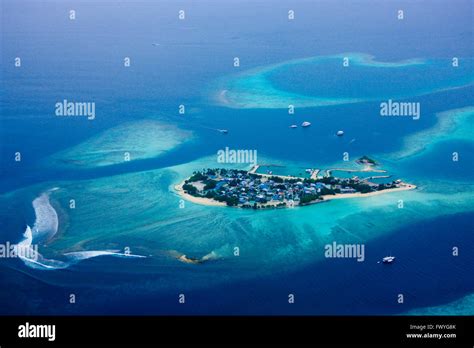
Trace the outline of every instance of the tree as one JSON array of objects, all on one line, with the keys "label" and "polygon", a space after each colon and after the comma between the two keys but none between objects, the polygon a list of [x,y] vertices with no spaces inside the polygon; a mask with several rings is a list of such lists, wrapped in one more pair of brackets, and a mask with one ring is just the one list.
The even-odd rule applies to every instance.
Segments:
[{"label": "tree", "polygon": [[184,184],[183,186],[183,190],[189,194],[194,195],[196,195],[197,192],[197,188],[194,186],[190,184]]},{"label": "tree", "polygon": [[206,198],[210,198],[211,199],[215,197],[216,195],[217,194],[213,191],[208,191],[205,196]]},{"label": "tree", "polygon": [[335,193],[335,191],[331,189],[329,189],[325,187],[324,187],[322,188],[321,189],[321,195],[334,195]]},{"label": "tree", "polygon": [[215,180],[209,179],[205,181],[204,191],[205,190],[210,190],[215,188],[217,184],[217,182]]},{"label": "tree", "polygon": [[208,179],[206,178],[208,177],[200,172],[195,172],[188,180],[188,182],[194,182],[204,180]]},{"label": "tree", "polygon": [[227,197],[226,200],[226,204],[229,206],[234,206],[238,205],[239,201],[238,197],[232,196],[231,197]]},{"label": "tree", "polygon": [[276,176],[271,176],[270,179],[271,180],[275,182],[276,183],[283,183],[284,181],[285,180],[281,178]]},{"label": "tree", "polygon": [[316,194],[306,194],[301,197],[300,198],[300,204],[306,204],[310,202],[318,199],[320,197]]}]

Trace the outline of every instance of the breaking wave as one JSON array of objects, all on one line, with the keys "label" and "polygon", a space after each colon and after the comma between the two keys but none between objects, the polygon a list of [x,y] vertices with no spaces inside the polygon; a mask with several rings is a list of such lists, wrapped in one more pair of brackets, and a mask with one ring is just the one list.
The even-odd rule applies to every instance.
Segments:
[{"label": "breaking wave", "polygon": [[119,250],[98,250],[71,252],[63,254],[63,260],[48,259],[42,256],[38,251],[38,243],[45,241],[53,237],[58,232],[59,221],[57,213],[50,203],[49,196],[51,190],[41,194],[32,203],[35,213],[35,221],[33,227],[27,226],[23,235],[23,239],[14,246],[16,253],[26,266],[36,269],[47,270],[65,269],[83,260],[103,256],[121,257],[128,258],[145,258],[145,256],[119,252]]}]

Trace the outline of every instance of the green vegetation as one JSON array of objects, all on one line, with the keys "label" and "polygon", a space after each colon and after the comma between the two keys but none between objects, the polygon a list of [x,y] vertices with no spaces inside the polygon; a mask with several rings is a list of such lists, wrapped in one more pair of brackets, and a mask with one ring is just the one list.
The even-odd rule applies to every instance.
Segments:
[{"label": "green vegetation", "polygon": [[211,190],[215,188],[217,184],[217,181],[210,179],[204,181],[205,185],[203,189],[206,191],[207,190]]},{"label": "green vegetation", "polygon": [[[225,205],[253,209],[271,209],[285,207],[294,202],[302,206],[323,200],[323,196],[334,195],[349,195],[355,192],[362,194],[399,187],[397,181],[390,184],[376,184],[354,178],[339,178],[331,176],[314,179],[310,178],[283,178],[279,176],[264,176],[243,170],[223,169],[204,169],[200,171],[195,171],[191,177],[184,182],[183,189],[187,194],[197,197],[201,197],[227,203]],[[365,155],[359,159],[365,163],[376,163]]]},{"label": "green vegetation", "polygon": [[285,180],[282,178],[274,176],[270,177],[269,180],[271,180],[275,182],[276,183],[283,183]]},{"label": "green vegetation", "polygon": [[304,194],[300,199],[300,204],[303,205],[309,203],[318,199],[319,197],[319,195],[315,194]]},{"label": "green vegetation", "polygon": [[376,165],[377,163],[376,161],[372,159],[365,155],[361,157],[355,162],[359,163],[366,164]]},{"label": "green vegetation", "polygon": [[321,187],[321,191],[320,194],[323,195],[335,195],[335,190],[331,189],[330,189],[323,187],[322,189]]},{"label": "green vegetation", "polygon": [[326,184],[336,184],[337,182],[335,178],[336,177],[330,176],[329,177],[325,177],[317,180],[317,182],[323,183]]},{"label": "green vegetation", "polygon": [[213,191],[208,191],[207,193],[206,191],[205,197],[211,199],[215,198],[217,194]]},{"label": "green vegetation", "polygon": [[194,172],[192,176],[185,182],[195,182],[204,180],[208,179],[206,178],[208,177],[200,172]]},{"label": "green vegetation", "polygon": [[190,184],[184,184],[183,186],[183,190],[187,193],[192,195],[196,195],[197,193],[197,188],[194,186]]},{"label": "green vegetation", "polygon": [[229,206],[234,206],[238,205],[239,201],[239,198],[234,196],[230,196],[220,195],[219,196],[215,196],[214,199],[220,202],[224,202]]},{"label": "green vegetation", "polygon": [[358,192],[363,193],[368,193],[373,191],[372,187],[366,184],[356,183],[348,183],[346,186],[350,187],[354,189]]}]

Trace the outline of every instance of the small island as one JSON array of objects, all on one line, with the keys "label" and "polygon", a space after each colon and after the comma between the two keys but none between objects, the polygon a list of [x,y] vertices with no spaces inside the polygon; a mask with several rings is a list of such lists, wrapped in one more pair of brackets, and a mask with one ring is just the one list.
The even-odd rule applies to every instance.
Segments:
[{"label": "small island", "polygon": [[178,193],[188,200],[198,204],[237,207],[251,209],[268,209],[301,206],[327,201],[333,199],[363,197],[389,192],[415,189],[415,185],[405,183],[400,180],[394,180],[388,183],[378,183],[370,182],[371,178],[379,178],[380,176],[360,179],[356,176],[349,178],[340,178],[329,175],[322,177],[313,176],[306,178],[256,173],[255,167],[248,171],[244,170],[219,168],[215,169],[206,169],[195,171],[193,175],[180,184],[175,186]]},{"label": "small island", "polygon": [[369,157],[364,155],[355,161],[357,162],[355,163],[368,166],[376,166],[377,164],[377,162]]}]

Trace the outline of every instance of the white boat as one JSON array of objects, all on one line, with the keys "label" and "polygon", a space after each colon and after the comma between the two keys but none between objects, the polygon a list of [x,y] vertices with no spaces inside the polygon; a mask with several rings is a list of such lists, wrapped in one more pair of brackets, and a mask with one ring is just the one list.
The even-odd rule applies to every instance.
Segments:
[{"label": "white boat", "polygon": [[387,256],[383,258],[382,261],[384,263],[391,263],[395,261],[395,257],[393,256]]},{"label": "white boat", "polygon": [[311,125],[311,123],[307,121],[304,121],[301,126],[303,127],[307,127]]},{"label": "white boat", "polygon": [[294,124],[289,127],[291,128],[297,128],[297,125]]},{"label": "white boat", "polygon": [[224,134],[227,134],[228,132],[228,130],[226,129],[218,129],[218,131]]},{"label": "white boat", "polygon": [[339,136],[343,136],[344,134],[345,133],[341,130],[337,131],[336,135]]}]

